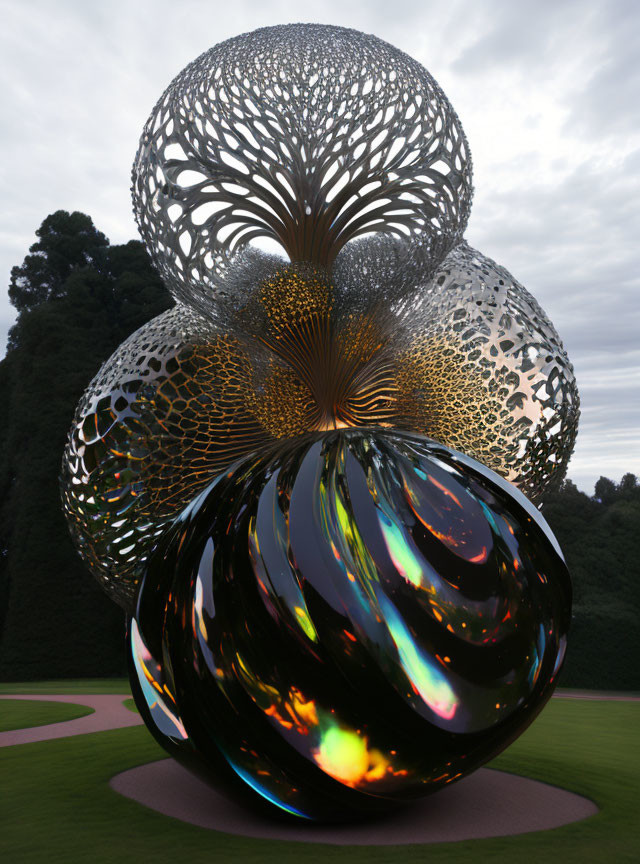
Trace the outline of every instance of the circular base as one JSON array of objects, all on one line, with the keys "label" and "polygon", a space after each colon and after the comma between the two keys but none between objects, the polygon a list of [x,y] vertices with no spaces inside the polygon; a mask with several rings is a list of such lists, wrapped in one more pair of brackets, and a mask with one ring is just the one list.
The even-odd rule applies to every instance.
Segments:
[{"label": "circular base", "polygon": [[456,841],[517,834],[550,829],[595,815],[599,808],[590,800],[565,790],[523,777],[489,769],[481,769],[467,778],[386,817],[376,817],[375,821],[350,825],[321,825],[303,822],[291,825],[256,815],[224,797],[171,759],[164,759],[120,773],[111,779],[110,785],[117,792],[165,815],[205,828],[248,837],[346,845],[391,845]]}]

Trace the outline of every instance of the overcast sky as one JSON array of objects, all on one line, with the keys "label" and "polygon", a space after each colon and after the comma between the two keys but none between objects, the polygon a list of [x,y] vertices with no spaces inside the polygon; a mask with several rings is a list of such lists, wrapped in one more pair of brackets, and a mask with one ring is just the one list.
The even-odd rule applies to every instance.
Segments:
[{"label": "overcast sky", "polygon": [[289,0],[181,0],[0,0],[0,51],[3,197],[0,212],[0,357],[14,316],[6,294],[11,266],[21,263],[44,216],[58,209],[85,211],[115,244],[137,236],[129,198],[130,170],[142,126],[160,94],[179,70],[213,44],[257,27],[306,19],[352,27],[382,37],[422,62],[444,89],[462,121],[473,153],[475,198],[466,239],[509,269],[536,297],[557,327],[576,370],[583,408],[578,442],[568,475],[588,493],[601,473],[617,480],[626,471],[640,472],[640,3],[635,0],[537,0],[531,3],[508,0],[371,0],[353,3],[343,0],[307,5]]}]

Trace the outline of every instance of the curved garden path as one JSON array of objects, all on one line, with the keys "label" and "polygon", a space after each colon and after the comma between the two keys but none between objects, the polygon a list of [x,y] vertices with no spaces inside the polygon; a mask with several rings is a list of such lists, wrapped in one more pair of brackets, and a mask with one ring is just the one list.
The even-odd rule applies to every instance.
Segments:
[{"label": "curved garden path", "polygon": [[66,721],[22,729],[0,732],[0,747],[30,743],[133,726],[142,724],[142,719],[137,712],[131,711],[123,705],[123,700],[130,698],[130,694],[102,694],[98,695],[66,694],[44,694],[24,695],[2,694],[0,700],[19,700],[60,702],[84,705],[94,709],[93,713],[82,717]]},{"label": "curved garden path", "polygon": [[214,790],[171,759],[163,759],[120,773],[111,779],[110,785],[116,792],[167,816],[208,829],[249,837],[342,845],[392,845],[438,843],[510,835],[551,829],[595,815],[599,808],[588,799],[563,789],[506,772],[483,768],[468,777],[400,811],[382,818],[377,816],[374,821],[342,825],[320,825],[303,822],[288,824],[251,813]]},{"label": "curved garden path", "polygon": [[[4,732],[0,732],[0,747],[29,743],[132,726],[141,725],[143,721],[137,713],[128,709],[122,704],[125,699],[130,698],[130,694],[107,694],[93,695],[71,694],[1,694],[0,699],[63,702],[88,706],[94,709],[94,713],[76,719],[40,726]],[[640,696],[628,695],[621,693],[601,693],[593,691],[560,691],[554,693],[554,698],[566,698],[591,700],[640,701]]]}]

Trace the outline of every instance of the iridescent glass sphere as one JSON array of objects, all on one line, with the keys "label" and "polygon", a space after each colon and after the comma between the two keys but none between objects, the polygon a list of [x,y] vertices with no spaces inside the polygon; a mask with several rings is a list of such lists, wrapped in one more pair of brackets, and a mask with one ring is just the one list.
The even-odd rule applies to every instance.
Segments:
[{"label": "iridescent glass sphere", "polygon": [[241,461],[219,476],[184,510],[162,537],[150,560],[129,630],[132,685],[147,726],[171,754],[224,789],[258,806],[312,819],[345,819],[386,810],[459,780],[498,753],[531,722],[549,698],[564,656],[571,603],[570,580],[561,552],[542,516],[521,493],[483,465],[418,434],[359,428],[308,435]]}]

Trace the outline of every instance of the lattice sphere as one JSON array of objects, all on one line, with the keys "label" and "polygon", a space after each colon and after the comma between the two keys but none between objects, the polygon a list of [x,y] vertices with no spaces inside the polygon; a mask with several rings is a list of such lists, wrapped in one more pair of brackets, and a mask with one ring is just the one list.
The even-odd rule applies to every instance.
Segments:
[{"label": "lattice sphere", "polygon": [[143,238],[161,275],[176,297],[214,318],[218,314],[217,298],[230,290],[229,278],[255,244],[270,244],[292,262],[303,261],[329,269],[347,243],[366,234],[388,234],[402,239],[398,273],[408,268],[425,278],[463,235],[472,196],[470,155],[460,122],[438,84],[420,64],[380,39],[340,27],[320,25],[290,25],[264,28],[226,41],[204,53],[177,76],[156,105],[144,129],[133,171],[134,212]]},{"label": "lattice sphere", "polygon": [[396,343],[396,384],[398,401],[394,425],[418,431],[478,460],[512,482],[537,504],[547,491],[558,486],[564,478],[575,443],[579,417],[579,395],[573,369],[556,329],[532,295],[504,268],[463,242],[452,251],[424,287],[408,294],[398,305],[396,315],[404,323]]}]

